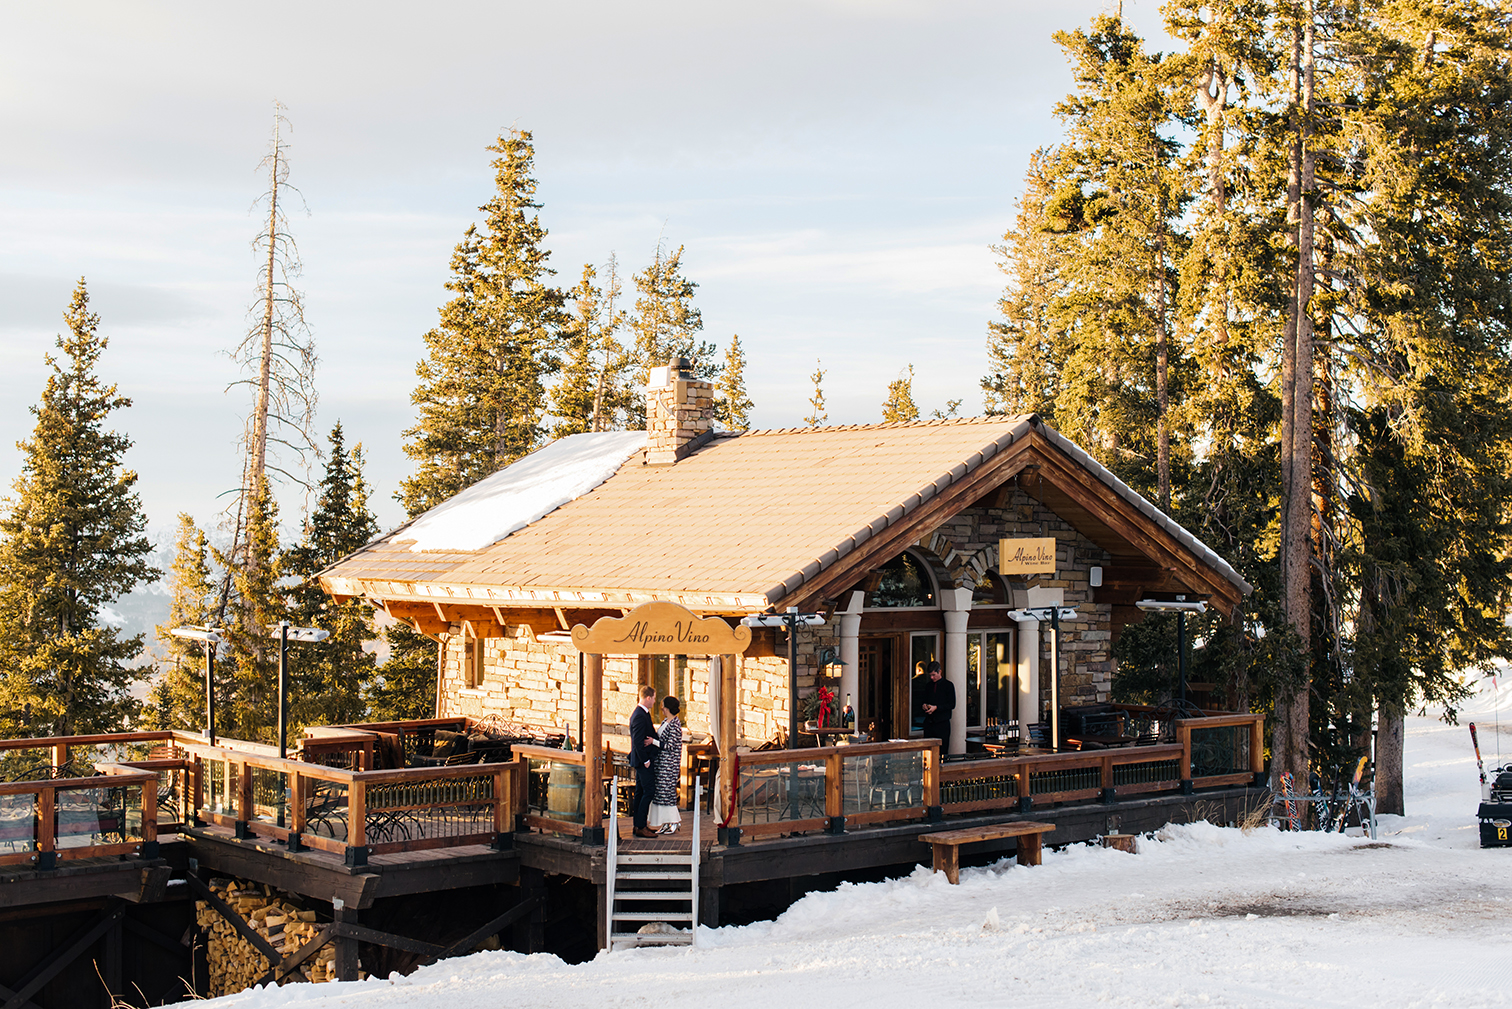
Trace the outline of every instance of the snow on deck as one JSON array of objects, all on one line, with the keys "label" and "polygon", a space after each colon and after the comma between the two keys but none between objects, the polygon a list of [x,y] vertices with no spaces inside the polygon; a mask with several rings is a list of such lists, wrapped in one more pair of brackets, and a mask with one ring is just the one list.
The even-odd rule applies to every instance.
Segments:
[{"label": "snow on deck", "polygon": [[645,431],[589,433],[563,437],[484,479],[426,512],[396,534],[399,539],[414,538],[413,551],[484,549],[606,482],[633,453],[645,447]]},{"label": "snow on deck", "polygon": [[[1380,841],[1311,832],[1243,831],[1200,823],[1168,827],[1153,838],[1142,838],[1137,856],[1083,845],[1045,853],[1042,867],[1019,867],[1010,858],[989,867],[963,869],[959,887],[922,868],[902,878],[808,895],[774,921],[700,932],[702,948],[624,950],[571,966],[550,955],[486,952],[437,964],[405,977],[249,992],[196,1006],[258,1009],[363,1005],[364,1009],[445,1009],[653,1007],[842,1007],[1141,1006],[1506,1006],[1512,998],[1506,967],[1512,942],[1512,849],[1479,849],[1474,813],[1480,796],[1467,729],[1413,717],[1406,738],[1407,817],[1382,817]],[[1488,692],[1461,716],[1478,722],[1489,768],[1499,744]],[[1504,725],[1512,717],[1511,688],[1499,705]],[[1500,746],[1512,760],[1512,734]]]}]

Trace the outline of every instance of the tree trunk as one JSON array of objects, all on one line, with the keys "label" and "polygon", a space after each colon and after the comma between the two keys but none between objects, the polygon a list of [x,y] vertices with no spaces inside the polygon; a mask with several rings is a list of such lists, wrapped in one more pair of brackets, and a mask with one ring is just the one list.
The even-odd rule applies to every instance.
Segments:
[{"label": "tree trunk", "polygon": [[1165,267],[1165,206],[1163,198],[1157,201],[1156,239],[1154,252],[1155,289],[1156,390],[1157,394],[1158,430],[1157,467],[1158,493],[1162,510],[1169,512],[1171,507],[1169,405],[1169,347],[1167,309],[1167,281]]},{"label": "tree trunk", "polygon": [[1405,815],[1403,792],[1404,714],[1402,708],[1382,703],[1378,710],[1378,730],[1376,742],[1374,786],[1378,813]]}]

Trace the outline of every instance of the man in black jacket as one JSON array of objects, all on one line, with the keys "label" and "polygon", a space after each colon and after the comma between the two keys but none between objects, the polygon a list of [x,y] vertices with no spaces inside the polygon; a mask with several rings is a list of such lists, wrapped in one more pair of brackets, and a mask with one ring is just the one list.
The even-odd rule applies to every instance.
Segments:
[{"label": "man in black jacket", "polygon": [[937,661],[930,661],[926,669],[929,680],[923,691],[923,734],[941,741],[940,751],[942,755],[949,753],[949,742],[951,715],[956,704],[955,685],[943,678],[941,664]]},{"label": "man in black jacket", "polygon": [[656,785],[656,773],[654,762],[656,734],[650,713],[655,697],[655,687],[643,686],[639,703],[632,713],[629,721],[630,747],[630,762],[635,771],[636,789],[633,817],[633,834],[637,837],[655,838],[657,834],[648,828],[648,816]]}]

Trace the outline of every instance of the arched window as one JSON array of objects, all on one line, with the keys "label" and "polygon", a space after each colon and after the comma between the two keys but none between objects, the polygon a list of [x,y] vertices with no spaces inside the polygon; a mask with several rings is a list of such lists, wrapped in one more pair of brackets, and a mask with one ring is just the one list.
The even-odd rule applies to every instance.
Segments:
[{"label": "arched window", "polygon": [[923,562],[905,551],[880,569],[880,579],[876,590],[871,593],[867,601],[867,607],[932,607],[937,605],[935,585],[931,574]]},{"label": "arched window", "polygon": [[1001,605],[1009,602],[1009,598],[1006,585],[1000,575],[996,571],[988,570],[983,572],[978,580],[973,592],[973,606],[990,605]]}]

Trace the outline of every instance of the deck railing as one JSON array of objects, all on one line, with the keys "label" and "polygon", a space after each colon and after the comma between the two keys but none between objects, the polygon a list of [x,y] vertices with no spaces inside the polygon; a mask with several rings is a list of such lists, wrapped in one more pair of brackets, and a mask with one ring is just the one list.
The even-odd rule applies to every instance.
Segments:
[{"label": "deck railing", "polygon": [[587,796],[601,794],[603,787],[601,782],[587,789],[588,761],[586,752],[515,743],[512,753],[524,785],[520,809],[528,827],[550,832],[581,834],[589,818]]},{"label": "deck railing", "polygon": [[282,839],[294,850],[307,847],[341,854],[349,865],[365,865],[369,855],[493,842],[514,829],[515,764],[505,763],[355,771],[198,743],[181,743],[196,763],[194,807],[201,820],[236,830],[240,834]]},{"label": "deck railing", "polygon": [[891,820],[924,819],[930,807],[939,806],[940,765],[938,740],[928,739],[745,753],[738,756],[734,823],[745,837],[841,828],[845,824],[861,824]]},{"label": "deck railing", "polygon": [[114,764],[99,764],[99,776],[0,783],[0,865],[32,864],[39,868],[52,868],[60,857],[74,859],[133,854],[155,857],[158,832],[156,773]]}]

